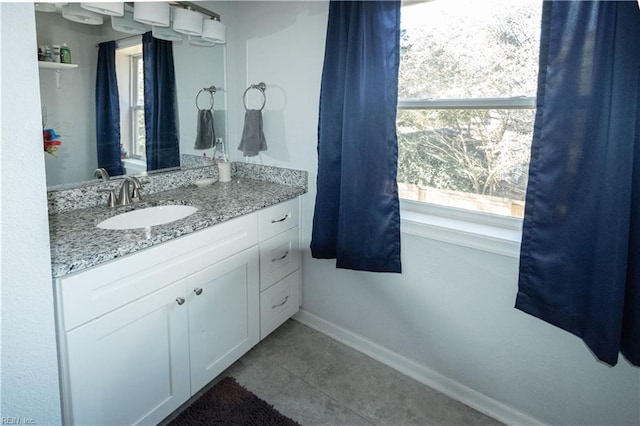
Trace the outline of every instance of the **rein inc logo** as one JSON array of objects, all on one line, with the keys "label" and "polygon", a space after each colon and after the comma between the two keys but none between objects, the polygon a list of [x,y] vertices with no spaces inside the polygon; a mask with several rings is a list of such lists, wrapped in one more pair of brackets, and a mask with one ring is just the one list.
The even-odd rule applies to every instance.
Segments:
[{"label": "rein inc logo", "polygon": [[22,417],[18,416],[3,416],[1,417],[0,418],[0,424],[5,425],[35,425],[35,422],[33,418]]}]

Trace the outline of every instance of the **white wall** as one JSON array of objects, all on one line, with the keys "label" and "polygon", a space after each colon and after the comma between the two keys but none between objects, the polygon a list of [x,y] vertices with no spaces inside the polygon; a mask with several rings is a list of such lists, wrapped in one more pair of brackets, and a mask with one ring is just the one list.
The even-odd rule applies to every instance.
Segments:
[{"label": "white wall", "polygon": [[517,286],[518,259],[403,234],[403,275],[379,274],[336,270],[334,261],[313,260],[308,252],[315,194],[318,102],[328,7],[327,2],[238,2],[228,46],[229,82],[237,95],[229,100],[231,141],[236,160],[241,158],[236,149],[242,129],[242,92],[248,84],[263,81],[267,84],[267,105],[264,112],[265,134],[269,149],[253,161],[271,165],[303,169],[310,172],[310,192],[303,197],[302,225],[304,254],[303,261],[304,298],[303,307],[307,312],[368,340],[431,371],[441,374],[521,413],[554,424],[640,424],[640,371],[622,360],[616,368],[609,368],[597,362],[579,339],[513,308]]},{"label": "white wall", "polygon": [[24,424],[25,419],[32,419],[35,424],[60,424],[61,420],[53,310],[53,292],[51,283],[45,174],[39,108],[38,71],[34,56],[36,44],[33,4],[1,3],[0,8],[0,22],[2,47],[1,72],[1,172],[1,258],[2,344],[0,385],[2,389],[1,417],[19,417]]},{"label": "white wall", "polygon": [[[263,114],[265,136],[269,149],[251,161],[290,168],[293,164],[308,171],[314,171],[316,161],[314,141],[317,133],[316,124],[308,120],[316,120],[318,106],[320,77],[323,57],[327,5],[323,2],[263,2],[237,2],[237,16],[240,23],[231,26],[232,39],[228,41],[228,83],[230,87],[229,102],[229,136],[234,158],[238,160],[242,159],[242,153],[237,150],[242,132],[244,113],[242,98],[244,90],[251,84],[265,82],[267,87],[266,94],[267,99]],[[259,99],[256,90],[251,90],[249,107],[255,107]]]}]

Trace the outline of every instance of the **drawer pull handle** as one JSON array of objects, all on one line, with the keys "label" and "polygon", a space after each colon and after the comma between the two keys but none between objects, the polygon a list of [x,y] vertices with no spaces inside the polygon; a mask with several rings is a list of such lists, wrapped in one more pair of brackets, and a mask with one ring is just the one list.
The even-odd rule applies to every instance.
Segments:
[{"label": "drawer pull handle", "polygon": [[193,290],[196,295],[198,295],[202,294],[203,290],[202,288],[196,288]]},{"label": "drawer pull handle", "polygon": [[288,300],[289,296],[286,296],[285,298],[280,304],[272,305],[272,309],[274,309],[282,306],[286,304]]},{"label": "drawer pull handle", "polygon": [[288,256],[289,252],[288,249],[283,255],[277,258],[270,260],[273,262],[271,263],[276,262],[284,259]]},{"label": "drawer pull handle", "polygon": [[271,220],[272,225],[273,224],[285,221],[289,216],[289,214],[286,214],[285,216],[280,219],[277,219]]},{"label": "drawer pull handle", "polygon": [[178,305],[181,305],[185,303],[185,298],[183,297],[179,297],[175,299],[177,300],[176,301]]}]

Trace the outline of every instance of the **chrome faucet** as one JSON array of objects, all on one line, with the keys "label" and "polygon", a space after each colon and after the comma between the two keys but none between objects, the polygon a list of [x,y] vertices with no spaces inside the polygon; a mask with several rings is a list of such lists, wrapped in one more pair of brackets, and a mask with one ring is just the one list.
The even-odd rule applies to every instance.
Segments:
[{"label": "chrome faucet", "polygon": [[108,172],[103,168],[96,168],[94,172],[94,177],[101,178],[102,178],[103,181],[107,181],[111,179],[110,178]]},{"label": "chrome faucet", "polygon": [[[118,198],[116,200],[116,205],[122,206],[129,205],[133,202],[137,202],[140,201],[140,190],[142,186],[139,179],[132,176],[126,177],[121,186]],[[134,184],[133,185],[133,189],[131,193],[130,183]]]}]

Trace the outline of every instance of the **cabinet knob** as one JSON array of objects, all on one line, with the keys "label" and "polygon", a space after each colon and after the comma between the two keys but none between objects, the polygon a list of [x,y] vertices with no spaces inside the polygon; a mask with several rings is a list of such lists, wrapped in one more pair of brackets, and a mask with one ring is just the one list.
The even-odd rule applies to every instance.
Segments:
[{"label": "cabinet knob", "polygon": [[196,288],[193,290],[196,295],[198,295],[202,294],[203,290],[202,288]]},{"label": "cabinet knob", "polygon": [[183,297],[179,297],[175,299],[177,300],[176,301],[178,305],[181,305],[185,303],[185,298]]}]

